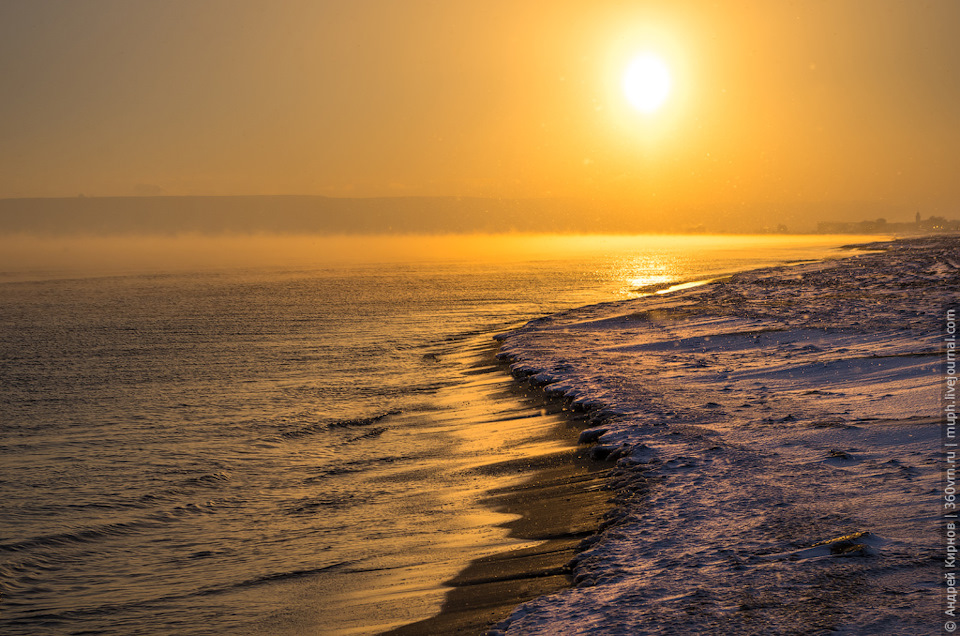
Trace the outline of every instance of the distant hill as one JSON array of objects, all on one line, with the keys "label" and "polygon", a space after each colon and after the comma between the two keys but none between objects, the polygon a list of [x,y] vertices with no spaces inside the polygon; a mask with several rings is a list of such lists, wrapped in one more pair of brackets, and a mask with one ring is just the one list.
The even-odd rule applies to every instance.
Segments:
[{"label": "distant hill", "polygon": [[[883,212],[893,218],[905,216],[902,210],[870,204],[821,204],[718,206],[705,209],[645,209],[639,205],[607,203],[558,198],[508,199],[474,197],[411,197],[343,198],[292,195],[288,196],[171,196],[36,198],[0,199],[0,233],[21,232],[46,235],[89,234],[220,234],[281,233],[314,234],[415,234],[521,232],[550,233],[639,233],[680,232],[749,233],[829,231],[830,226],[815,224],[825,218],[845,225],[832,228],[836,232],[870,232],[856,220],[866,218],[865,213]],[[894,222],[882,231],[897,231]]]},{"label": "distant hill", "polygon": [[[207,233],[444,233],[522,231],[542,232],[625,231],[623,224],[591,213],[583,205],[561,200],[541,199],[520,200],[507,199],[440,197],[366,198],[334,198],[318,196],[223,196],[197,197],[162,196],[158,197],[97,197],[0,199],[0,232],[24,232],[46,234],[92,233],[97,234],[142,233],[150,234]],[[652,229],[635,222],[632,231],[648,231]]]}]

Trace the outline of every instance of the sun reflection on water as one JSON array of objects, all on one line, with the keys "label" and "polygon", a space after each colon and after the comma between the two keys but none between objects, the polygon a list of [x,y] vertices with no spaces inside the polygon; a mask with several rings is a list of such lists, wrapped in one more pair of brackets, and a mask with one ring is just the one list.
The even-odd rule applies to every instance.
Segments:
[{"label": "sun reflection on water", "polygon": [[628,283],[633,288],[632,291],[637,291],[646,290],[653,287],[659,288],[661,286],[673,282],[675,279],[667,275],[646,275],[639,277],[629,279]]},{"label": "sun reflection on water", "polygon": [[616,278],[622,281],[621,295],[625,297],[634,297],[650,294],[669,287],[682,281],[686,270],[681,258],[657,251],[659,252],[625,259],[616,272]]}]

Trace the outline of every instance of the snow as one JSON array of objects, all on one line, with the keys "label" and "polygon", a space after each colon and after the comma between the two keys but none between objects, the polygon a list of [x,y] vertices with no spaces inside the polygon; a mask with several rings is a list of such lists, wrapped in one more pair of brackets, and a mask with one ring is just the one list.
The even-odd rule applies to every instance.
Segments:
[{"label": "snow", "polygon": [[617,460],[610,485],[615,506],[598,535],[587,540],[574,562],[575,587],[525,603],[490,634],[929,634],[938,629],[942,561],[939,533],[940,438],[939,395],[943,311],[958,299],[960,246],[956,237],[930,237],[874,245],[848,258],[740,273],[726,280],[633,300],[581,308],[543,318],[502,336],[502,356],[512,361],[512,372],[570,400],[571,408],[587,410],[594,421],[580,441],[595,444],[594,452]]}]

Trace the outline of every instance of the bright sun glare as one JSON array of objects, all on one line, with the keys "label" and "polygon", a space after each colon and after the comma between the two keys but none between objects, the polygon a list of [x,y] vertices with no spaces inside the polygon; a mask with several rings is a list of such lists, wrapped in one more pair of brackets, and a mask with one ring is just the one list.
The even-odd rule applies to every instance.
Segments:
[{"label": "bright sun glare", "polygon": [[668,68],[661,58],[653,54],[646,53],[635,57],[626,68],[622,80],[622,88],[627,99],[632,106],[643,113],[652,113],[660,108],[666,100],[670,92],[671,86],[671,76]]}]

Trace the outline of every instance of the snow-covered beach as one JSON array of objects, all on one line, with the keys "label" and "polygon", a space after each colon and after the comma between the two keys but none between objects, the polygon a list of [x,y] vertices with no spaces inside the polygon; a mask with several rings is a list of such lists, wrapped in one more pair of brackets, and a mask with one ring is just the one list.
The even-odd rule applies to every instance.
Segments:
[{"label": "snow-covered beach", "polygon": [[928,634],[938,630],[942,559],[939,534],[940,437],[939,396],[943,311],[958,299],[960,247],[956,237],[927,237],[866,246],[848,258],[758,270],[675,292],[580,308],[539,319],[503,336],[502,356],[510,360],[512,371],[591,414],[594,423],[580,438],[617,462],[611,484],[616,507],[573,562],[575,587],[522,604],[492,634]]}]

